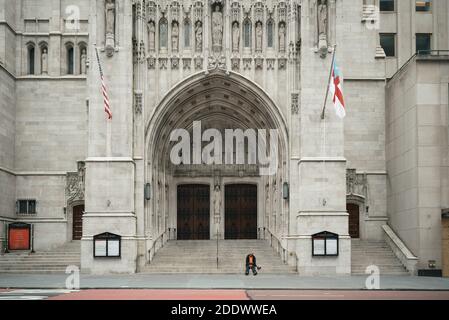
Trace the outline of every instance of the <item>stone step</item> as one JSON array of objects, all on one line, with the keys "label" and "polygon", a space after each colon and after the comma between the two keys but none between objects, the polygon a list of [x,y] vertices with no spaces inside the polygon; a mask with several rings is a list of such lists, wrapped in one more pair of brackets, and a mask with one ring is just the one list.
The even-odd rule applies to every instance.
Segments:
[{"label": "stone step", "polygon": [[374,241],[352,240],[351,247],[351,268],[353,274],[365,274],[366,268],[372,265],[379,267],[381,275],[407,275],[409,274],[398,258],[396,257],[391,249],[385,241]]},{"label": "stone step", "polygon": [[183,273],[206,274],[210,273],[219,274],[240,274],[245,272],[245,259],[248,253],[253,252],[256,256],[257,262],[262,268],[261,272],[281,274],[286,273],[296,273],[295,269],[283,263],[279,255],[270,246],[268,242],[264,240],[220,241],[218,245],[219,264],[219,268],[216,267],[217,241],[170,241],[162,248],[157,252],[153,260],[144,268],[143,272],[148,273]]}]

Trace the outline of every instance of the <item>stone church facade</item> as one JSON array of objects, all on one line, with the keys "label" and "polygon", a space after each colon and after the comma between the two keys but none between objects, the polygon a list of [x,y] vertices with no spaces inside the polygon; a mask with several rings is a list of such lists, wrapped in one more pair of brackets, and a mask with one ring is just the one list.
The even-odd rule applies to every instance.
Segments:
[{"label": "stone church facade", "polygon": [[[449,52],[435,51],[415,55],[416,34],[431,34],[431,50],[449,50],[449,6],[445,0],[433,0],[431,12],[415,12],[415,0],[396,1],[393,12],[378,12],[384,1],[374,0],[209,0],[81,0],[74,2],[67,0],[0,0],[0,239],[5,250],[9,223],[22,222],[32,225],[34,250],[49,250],[74,240],[81,240],[81,270],[92,273],[138,273],[168,240],[267,239],[285,263],[296,266],[299,274],[351,274],[351,238],[386,240],[409,271],[442,267],[442,214],[449,206],[448,96]],[[169,140],[174,130],[184,129],[193,137],[198,120],[202,130],[213,129],[225,136],[225,129],[278,130],[277,164],[273,173],[261,174],[261,165],[248,163],[220,164],[173,163],[170,156],[175,142]],[[324,120],[321,116],[334,52],[343,74],[347,116],[343,121],[335,115],[329,100]],[[93,257],[94,235],[109,233],[121,236],[121,258],[112,260]],[[312,237],[325,231],[338,236],[338,254],[327,257],[313,256]],[[96,52],[98,50],[113,115],[109,121],[105,111]],[[387,56],[381,44],[385,33],[395,36],[396,56]]]}]

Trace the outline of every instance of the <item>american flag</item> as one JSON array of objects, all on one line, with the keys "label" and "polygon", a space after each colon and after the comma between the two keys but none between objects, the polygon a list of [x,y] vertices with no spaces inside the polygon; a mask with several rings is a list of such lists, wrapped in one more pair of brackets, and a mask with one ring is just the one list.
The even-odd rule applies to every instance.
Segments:
[{"label": "american flag", "polygon": [[110,106],[110,102],[109,97],[107,91],[107,87],[104,80],[104,76],[97,47],[96,50],[96,55],[99,68],[101,83],[101,88],[103,97],[104,105],[104,109],[108,116],[108,119],[111,120],[112,118],[112,112]]}]

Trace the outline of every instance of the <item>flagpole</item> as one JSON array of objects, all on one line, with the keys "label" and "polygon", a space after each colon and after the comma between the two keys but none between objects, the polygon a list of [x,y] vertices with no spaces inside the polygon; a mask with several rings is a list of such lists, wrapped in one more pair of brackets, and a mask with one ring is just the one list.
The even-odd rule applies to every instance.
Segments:
[{"label": "flagpole", "polygon": [[327,103],[330,86],[330,82],[332,77],[332,73],[333,67],[335,60],[336,49],[337,45],[334,45],[334,48],[333,53],[331,66],[328,79],[327,86],[324,103],[321,115],[321,119],[323,120],[325,119],[325,115],[326,105]]}]

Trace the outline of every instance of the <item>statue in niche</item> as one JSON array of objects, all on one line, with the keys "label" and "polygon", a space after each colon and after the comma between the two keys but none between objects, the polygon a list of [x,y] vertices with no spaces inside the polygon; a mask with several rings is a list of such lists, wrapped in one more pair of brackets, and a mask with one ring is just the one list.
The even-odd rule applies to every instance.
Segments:
[{"label": "statue in niche", "polygon": [[195,28],[195,34],[196,43],[195,45],[197,53],[202,51],[202,46],[203,30],[201,21],[197,21]]},{"label": "statue in niche", "polygon": [[327,0],[319,0],[318,9],[318,47],[321,53],[321,57],[325,57],[328,45],[327,41],[328,23],[328,15]]},{"label": "statue in niche", "polygon": [[286,29],[285,24],[283,21],[279,26],[279,51],[281,52],[285,52],[286,48]]},{"label": "statue in niche", "polygon": [[232,29],[232,36],[233,52],[237,52],[239,51],[240,33],[240,29],[239,24],[236,20],[233,24]]},{"label": "statue in niche", "polygon": [[81,67],[80,65],[81,70],[81,74],[86,74],[87,66],[87,50],[84,48],[83,47],[80,59]]},{"label": "statue in niche", "polygon": [[216,216],[220,216],[222,200],[221,197],[221,193],[220,186],[218,183],[214,188],[214,215]]},{"label": "statue in niche", "polygon": [[44,74],[48,74],[48,57],[47,48],[43,48],[42,52],[41,61],[41,73]]},{"label": "statue in niche", "polygon": [[113,55],[115,44],[115,19],[116,9],[115,0],[106,0],[105,5],[105,21],[106,43],[105,45],[107,56],[110,57]]},{"label": "statue in niche", "polygon": [[262,52],[263,30],[262,26],[262,22],[258,21],[256,24],[256,52]]},{"label": "statue in niche", "polygon": [[150,53],[155,51],[155,32],[156,34],[155,24],[153,21],[149,21],[147,25],[148,33],[148,43]]},{"label": "statue in niche", "polygon": [[179,27],[177,22],[174,22],[172,26],[172,51],[174,52],[178,52],[179,38]]},{"label": "statue in niche", "polygon": [[215,9],[215,10],[212,15],[212,28],[213,44],[213,48],[215,52],[217,52],[221,51],[222,46],[223,32],[223,15],[221,11],[220,10],[220,6],[216,4]]}]

